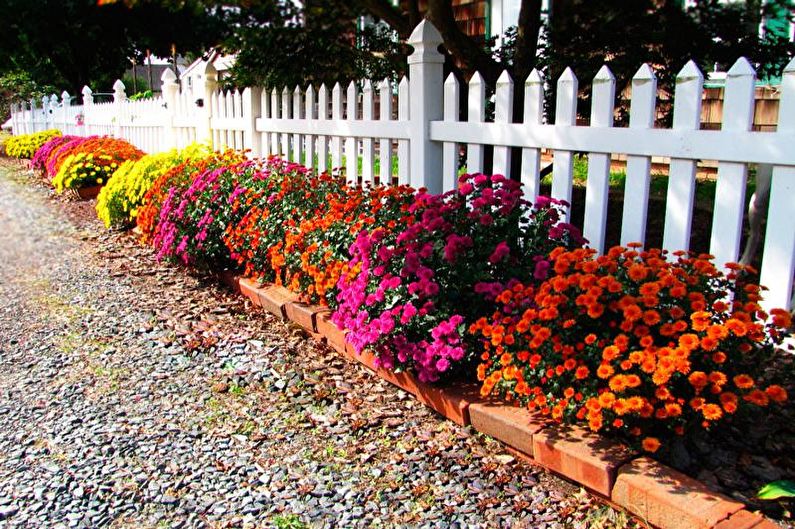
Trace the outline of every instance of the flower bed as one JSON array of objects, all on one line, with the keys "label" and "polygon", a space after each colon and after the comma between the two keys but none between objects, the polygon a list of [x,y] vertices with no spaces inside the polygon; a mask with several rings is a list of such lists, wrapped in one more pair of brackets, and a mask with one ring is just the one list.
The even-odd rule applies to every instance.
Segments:
[{"label": "flower bed", "polygon": [[30,159],[42,145],[46,143],[52,138],[61,136],[61,131],[54,129],[51,129],[43,131],[29,134],[16,135],[9,138],[4,145],[6,154],[12,157]]},{"label": "flower bed", "polygon": [[[659,250],[614,247],[603,257],[586,248],[576,229],[561,221],[566,204],[543,197],[533,206],[522,200],[520,185],[499,176],[464,175],[457,191],[438,196],[407,188],[349,187],[337,176],[318,174],[279,159],[249,160],[240,153],[203,153],[187,156],[182,152],[129,164],[117,173],[120,183],[101,200],[105,223],[123,225],[134,218],[143,243],[154,245],[160,258],[210,270],[238,269],[251,279],[283,285],[304,301],[329,307],[333,321],[346,330],[349,349],[383,372],[405,372],[417,383],[481,381],[481,395],[528,407],[553,421],[585,424],[593,431],[617,435],[649,453],[667,450],[669,439],[691,436],[759,408],[785,405],[788,394],[777,373],[764,370],[765,364],[790,330],[789,315],[780,309],[766,315],[759,306],[760,288],[752,283],[752,270],[733,266],[728,276],[716,268],[708,256],[665,255]],[[283,318],[293,298],[283,295],[273,303]],[[67,159],[53,147],[44,166]],[[90,140],[64,142],[61,148],[74,149]],[[604,484],[608,491],[616,472],[615,464]],[[267,294],[251,291],[252,300]],[[135,189],[131,199],[123,189]]]},{"label": "flower bed", "polygon": [[56,173],[52,177],[52,183],[58,193],[62,192],[66,189],[77,189],[83,187],[99,186],[103,185],[123,162],[140,158],[144,153],[124,140],[108,137],[97,137],[78,142],[74,140],[63,144],[55,149],[53,156],[55,160],[51,169],[48,165],[48,174]]}]

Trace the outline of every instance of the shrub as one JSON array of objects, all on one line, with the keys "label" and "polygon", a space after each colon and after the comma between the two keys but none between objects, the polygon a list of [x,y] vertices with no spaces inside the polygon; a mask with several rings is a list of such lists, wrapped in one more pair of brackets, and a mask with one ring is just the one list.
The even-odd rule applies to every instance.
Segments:
[{"label": "shrub", "polygon": [[638,251],[617,246],[601,257],[586,248],[569,251],[561,247],[551,252],[551,275],[539,285],[515,284],[497,297],[499,305],[491,317],[478,320],[469,330],[483,339],[483,361],[477,369],[483,395],[497,395],[509,401],[526,405],[561,422],[585,421],[593,431],[620,432],[641,440],[644,450],[655,452],[663,437],[709,427],[745,408],[782,402],[788,397],[782,387],[764,382],[761,371],[791,324],[788,312],[774,309],[769,325],[759,305],[759,286],[749,283],[746,269],[734,265],[726,276],[706,257],[676,253],[676,260],[668,259],[661,250]]},{"label": "shrub", "polygon": [[154,235],[153,242],[158,258],[169,258],[200,268],[224,268],[232,262],[223,238],[226,227],[234,224],[242,214],[241,210],[232,206],[236,194],[244,193],[253,180],[261,177],[261,163],[246,160],[241,154],[230,151],[225,157],[224,162],[215,167],[209,167],[193,175],[189,186],[172,190],[163,202]]},{"label": "shrub", "polygon": [[49,140],[54,137],[62,135],[60,131],[55,129],[51,129],[34,133],[13,136],[5,142],[5,150],[7,155],[12,157],[30,159],[39,148]]},{"label": "shrub", "polygon": [[31,160],[31,168],[37,171],[46,172],[46,163],[50,156],[66,143],[78,138],[79,137],[68,135],[62,136],[54,136],[37,149]]},{"label": "shrub", "polygon": [[347,263],[350,257],[349,249],[362,230],[372,231],[378,229],[393,230],[402,223],[414,196],[414,191],[407,186],[366,188],[345,186],[338,192],[333,192],[326,196],[321,208],[315,210],[294,229],[286,232],[283,250],[285,259],[284,268],[284,283],[292,291],[300,294],[303,300],[336,308],[339,278],[348,271]]},{"label": "shrub", "polygon": [[111,176],[97,198],[96,210],[99,217],[107,227],[115,226],[120,227],[127,226],[134,222],[139,208],[143,203],[146,193],[158,177],[189,158],[205,156],[209,154],[207,147],[194,144],[181,151],[175,149],[167,152],[146,155],[136,160],[130,160],[123,162]]},{"label": "shrub", "polygon": [[137,210],[136,223],[140,233],[140,239],[143,244],[149,244],[153,243],[164,203],[172,197],[185,191],[195,176],[205,171],[233,164],[243,160],[243,155],[229,151],[223,154],[212,153],[187,159],[183,162],[157,177],[145,195],[142,204]]},{"label": "shrub", "polygon": [[46,175],[51,180],[56,176],[60,167],[64,160],[77,151],[81,145],[90,141],[98,139],[100,136],[89,136],[87,137],[70,137],[71,139],[58,146],[54,147],[45,162],[45,169]]},{"label": "shrub", "polygon": [[295,233],[300,223],[311,216],[323,214],[327,197],[341,192],[345,184],[341,178],[325,174],[316,175],[303,166],[276,158],[269,158],[261,174],[253,181],[250,188],[233,196],[233,209],[243,210],[239,221],[228,226],[224,239],[233,260],[243,267],[246,275],[255,279],[274,282],[280,285],[284,283],[286,259],[284,253],[285,242],[288,233]]},{"label": "shrub", "polygon": [[[72,151],[59,165],[56,173],[51,182],[59,194],[66,189],[74,189],[96,185],[103,185],[124,161],[137,159],[145,154],[128,142],[124,140],[108,137],[99,137],[79,144]],[[63,146],[59,151],[58,156],[63,156]]]},{"label": "shrub", "polygon": [[409,209],[412,217],[393,231],[382,229],[361,232],[351,250],[350,272],[340,278],[339,308],[332,317],[335,323],[350,330],[347,339],[359,353],[366,348],[374,352],[380,365],[386,368],[414,369],[422,381],[434,381],[473,365],[478,343],[465,333],[467,324],[493,312],[493,297],[512,282],[544,279],[548,266],[545,255],[559,244],[579,244],[582,240],[571,226],[559,222],[563,204],[546,198],[532,211],[521,197],[520,185],[501,176],[465,175],[458,190],[437,196],[420,191]]}]

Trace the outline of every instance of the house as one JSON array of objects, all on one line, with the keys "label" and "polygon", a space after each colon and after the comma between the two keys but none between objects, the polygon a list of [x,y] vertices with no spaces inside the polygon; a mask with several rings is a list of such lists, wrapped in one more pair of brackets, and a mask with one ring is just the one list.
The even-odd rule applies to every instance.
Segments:
[{"label": "house", "polygon": [[218,75],[217,80],[220,81],[227,77],[234,63],[235,58],[234,55],[226,55],[222,54],[216,50],[212,50],[203,56],[198,58],[184,69],[179,77],[182,88],[192,91],[201,86],[204,81],[205,70],[208,63],[212,64]]}]

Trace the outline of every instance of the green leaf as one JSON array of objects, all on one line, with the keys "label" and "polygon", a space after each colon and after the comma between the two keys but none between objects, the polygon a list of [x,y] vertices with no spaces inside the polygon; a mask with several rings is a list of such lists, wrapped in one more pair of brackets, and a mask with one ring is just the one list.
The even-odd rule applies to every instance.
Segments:
[{"label": "green leaf", "polygon": [[757,495],[758,499],[769,500],[773,500],[783,498],[795,498],[795,481],[787,480],[781,480],[769,483],[760,489]]}]

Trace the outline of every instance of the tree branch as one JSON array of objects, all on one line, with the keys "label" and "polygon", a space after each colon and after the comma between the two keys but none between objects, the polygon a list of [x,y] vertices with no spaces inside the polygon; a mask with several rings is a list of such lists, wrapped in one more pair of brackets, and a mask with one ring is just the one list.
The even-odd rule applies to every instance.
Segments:
[{"label": "tree branch", "polygon": [[362,7],[374,16],[385,22],[399,34],[400,38],[405,40],[410,34],[414,27],[409,20],[399,9],[395,8],[389,0],[360,0]]},{"label": "tree branch", "polygon": [[450,0],[429,0],[426,17],[434,24],[441,34],[446,48],[467,75],[470,75],[476,71],[480,72],[488,84],[494,85],[500,73],[499,65],[476,41],[461,31],[455,20]]}]

